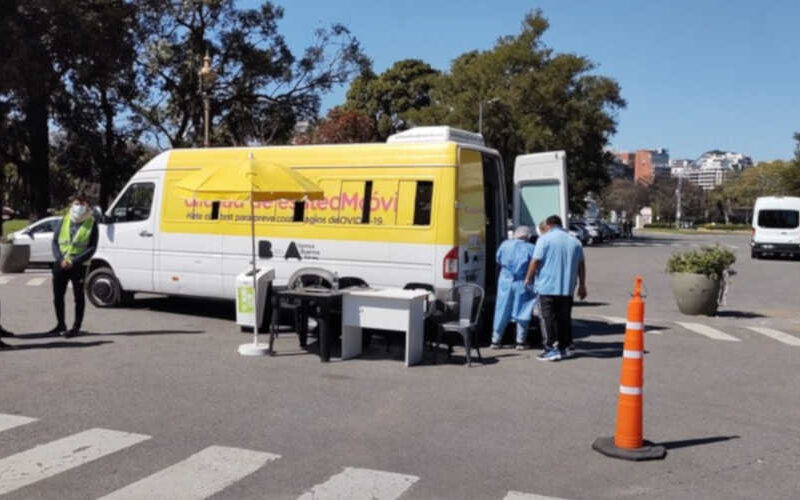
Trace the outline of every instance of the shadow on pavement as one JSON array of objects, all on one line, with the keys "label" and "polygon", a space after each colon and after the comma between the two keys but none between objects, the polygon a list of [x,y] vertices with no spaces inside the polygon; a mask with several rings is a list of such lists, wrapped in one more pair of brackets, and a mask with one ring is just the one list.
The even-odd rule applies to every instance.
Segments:
[{"label": "shadow on pavement", "polygon": [[109,340],[84,342],[74,341],[58,341],[46,343],[17,344],[12,346],[12,348],[2,352],[12,351],[38,349],[48,349],[71,348],[76,348],[93,347],[105,344],[109,344],[114,342]]},{"label": "shadow on pavement", "polygon": [[139,331],[126,331],[102,333],[98,332],[94,333],[86,333],[83,335],[92,336],[139,336],[154,335],[197,334],[204,334],[205,330],[141,330]]},{"label": "shadow on pavement", "polygon": [[573,307],[593,307],[606,306],[610,304],[606,302],[578,301],[577,300],[573,303]]},{"label": "shadow on pavement", "polygon": [[759,313],[744,311],[717,311],[716,315],[717,317],[730,318],[750,319],[757,318],[763,318],[768,316]]},{"label": "shadow on pavement", "polygon": [[597,342],[580,340],[574,342],[575,348],[575,354],[569,359],[590,358],[600,358],[604,359],[611,358],[617,358],[622,356],[624,342]]},{"label": "shadow on pavement", "polygon": [[684,440],[656,443],[664,447],[668,450],[702,445],[731,440],[741,438],[737,435],[732,435],[730,436],[719,436]]},{"label": "shadow on pavement", "polygon": [[196,298],[172,297],[150,297],[146,298],[136,299],[126,308],[131,309],[142,309],[159,312],[188,315],[192,316],[235,321],[235,307],[233,301],[220,300]]}]

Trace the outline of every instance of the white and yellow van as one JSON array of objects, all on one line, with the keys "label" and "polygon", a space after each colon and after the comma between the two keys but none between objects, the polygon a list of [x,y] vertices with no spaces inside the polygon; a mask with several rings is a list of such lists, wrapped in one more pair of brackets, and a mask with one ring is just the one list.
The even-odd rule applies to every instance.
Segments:
[{"label": "white and yellow van", "polygon": [[[249,154],[295,169],[324,189],[324,198],[317,201],[282,201],[257,203],[255,209],[258,264],[275,267],[277,287],[285,284],[292,272],[304,266],[321,267],[344,276],[360,277],[372,286],[402,287],[410,282],[431,284],[441,292],[461,282],[474,282],[493,290],[496,280],[495,249],[507,233],[508,208],[502,161],[497,151],[485,147],[481,135],[445,127],[420,127],[394,135],[384,144],[368,144],[192,149],[176,149],[159,154],[135,174],[106,213],[100,228],[100,241],[87,278],[88,297],[96,306],[112,306],[136,292],[234,299],[236,275],[249,268],[251,254],[249,206],[244,202],[194,200],[175,189],[175,184],[188,173],[208,165],[245,162]],[[538,180],[534,169],[514,181],[519,185]],[[553,157],[563,175],[564,153]],[[520,202],[530,201],[531,196],[516,196]],[[555,207],[550,213],[560,213],[564,207]],[[559,188],[566,194],[566,181]],[[513,213],[532,213],[515,209]]]}]

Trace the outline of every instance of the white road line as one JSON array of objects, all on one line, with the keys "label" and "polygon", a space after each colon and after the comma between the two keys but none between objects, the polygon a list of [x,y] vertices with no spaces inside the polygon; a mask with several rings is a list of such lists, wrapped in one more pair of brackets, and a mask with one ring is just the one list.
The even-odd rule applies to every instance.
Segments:
[{"label": "white road line", "polygon": [[535,494],[531,494],[514,491],[509,491],[503,500],[563,500],[558,497],[544,496]]},{"label": "white road line", "polygon": [[186,500],[204,499],[211,496],[254,472],[267,463],[280,458],[280,455],[231,447],[211,446],[193,455],[186,459],[143,479],[105,496],[101,500],[143,499]]},{"label": "white road line", "polygon": [[33,278],[29,280],[26,284],[28,286],[39,286],[45,282],[47,278],[38,277],[40,278]]},{"label": "white road line", "polygon": [[800,346],[800,338],[791,335],[780,331],[769,328],[763,327],[746,327],[749,329],[757,333],[767,336],[785,344],[793,346]]},{"label": "white road line", "polygon": [[0,285],[4,285],[10,283],[13,279],[13,277],[5,276],[0,276]]},{"label": "white road line", "polygon": [[727,334],[721,331],[703,324],[695,323],[675,322],[680,326],[694,332],[708,337],[717,340],[733,341],[738,342],[740,339]]},{"label": "white road line", "polygon": [[38,419],[21,416],[6,414],[0,414],[0,432],[20,426],[36,421]]},{"label": "white road line", "polygon": [[59,440],[44,444],[0,460],[0,496],[79,466],[151,438],[145,435],[95,428]]},{"label": "white road line", "polygon": [[393,500],[399,497],[420,478],[414,476],[368,469],[352,468],[345,468],[342,472],[331,477],[324,483],[315,486],[309,491],[303,494],[298,500],[332,500],[336,499],[347,500]]}]

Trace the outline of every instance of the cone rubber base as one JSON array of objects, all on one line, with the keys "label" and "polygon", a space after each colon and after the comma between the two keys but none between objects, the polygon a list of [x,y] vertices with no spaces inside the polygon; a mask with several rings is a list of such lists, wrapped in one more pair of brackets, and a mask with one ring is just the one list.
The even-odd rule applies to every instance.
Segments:
[{"label": "cone rubber base", "polygon": [[248,343],[246,344],[241,344],[238,349],[239,354],[245,356],[264,356],[271,355],[271,352],[269,348],[269,344],[265,343]]},{"label": "cone rubber base", "polygon": [[607,437],[603,438],[599,438],[593,443],[592,448],[602,454],[611,457],[625,460],[638,461],[655,460],[664,459],[666,455],[666,448],[645,440],[641,448],[631,449],[620,448],[615,445],[614,437]]}]

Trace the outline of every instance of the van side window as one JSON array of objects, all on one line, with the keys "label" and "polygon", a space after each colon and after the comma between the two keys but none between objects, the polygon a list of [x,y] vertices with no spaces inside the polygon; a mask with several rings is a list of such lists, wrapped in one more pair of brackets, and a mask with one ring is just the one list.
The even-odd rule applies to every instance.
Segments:
[{"label": "van side window", "polygon": [[425,226],[430,225],[431,219],[431,212],[433,185],[432,181],[417,181],[414,207],[414,214],[413,225],[420,225]]},{"label": "van side window", "polygon": [[368,224],[370,221],[370,212],[372,201],[372,193],[373,181],[365,181],[364,196],[361,221],[362,224]]},{"label": "van side window", "polygon": [[114,223],[143,221],[149,218],[151,211],[155,188],[155,183],[135,183],[130,185],[114,207],[112,211],[112,215]]}]

